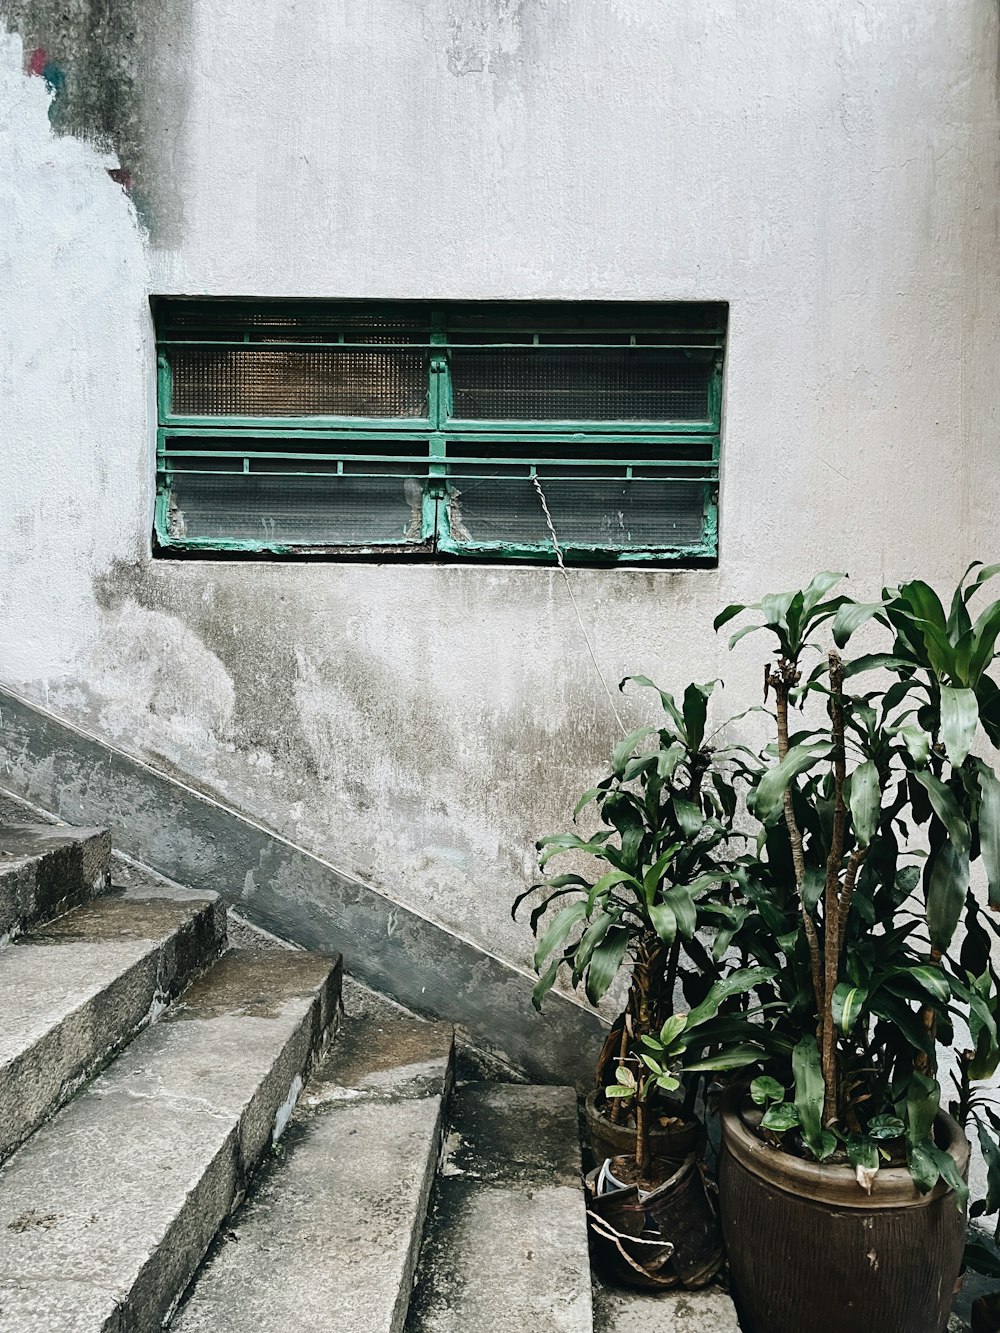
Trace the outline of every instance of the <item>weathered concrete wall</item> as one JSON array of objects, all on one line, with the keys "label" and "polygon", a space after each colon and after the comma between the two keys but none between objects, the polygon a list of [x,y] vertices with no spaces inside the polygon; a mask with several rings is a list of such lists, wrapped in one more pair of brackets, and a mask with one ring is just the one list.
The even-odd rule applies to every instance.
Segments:
[{"label": "weathered concrete wall", "polygon": [[[818,0],[343,0],[339,4],[249,5],[215,0],[165,7],[175,36],[124,43],[128,116],[141,167],[144,217],[107,173],[118,164],[73,134],[54,138],[44,80],[10,38],[0,64],[0,679],[119,744],[182,775],[419,911],[516,964],[528,964],[530,940],[508,920],[511,894],[529,880],[537,834],[561,826],[617,734],[557,571],[517,568],[150,561],[154,371],[147,293],[721,299],[731,302],[719,569],[686,572],[579,571],[570,575],[598,657],[612,682],[632,670],[675,684],[726,673],[732,710],[756,700],[761,679],[752,637],[730,659],[709,631],[712,613],[727,602],[807,578],[818,567],[847,567],[864,590],[913,571],[949,580],[972,558],[996,559],[997,366],[1000,365],[1000,116],[997,105],[997,12],[993,0],[828,5]],[[116,80],[72,25],[59,58],[82,79]],[[7,8],[30,42],[53,41],[45,27],[49,5]],[[115,118],[58,126],[133,143]]]}]

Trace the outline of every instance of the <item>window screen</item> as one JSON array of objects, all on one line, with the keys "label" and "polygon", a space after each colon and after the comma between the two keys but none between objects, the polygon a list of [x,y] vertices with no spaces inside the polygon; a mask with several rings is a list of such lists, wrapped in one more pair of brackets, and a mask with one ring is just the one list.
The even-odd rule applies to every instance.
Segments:
[{"label": "window screen", "polygon": [[155,302],[159,360],[157,542],[161,550],[552,560],[554,535],[567,562],[709,561],[715,556],[721,389],[726,307],[718,304],[371,304],[157,298]]}]

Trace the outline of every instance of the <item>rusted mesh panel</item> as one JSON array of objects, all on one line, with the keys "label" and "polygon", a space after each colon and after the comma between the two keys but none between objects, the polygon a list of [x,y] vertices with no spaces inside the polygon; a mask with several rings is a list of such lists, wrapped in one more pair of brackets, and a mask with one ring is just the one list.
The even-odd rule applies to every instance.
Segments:
[{"label": "rusted mesh panel", "polygon": [[468,350],[455,347],[451,354],[454,418],[466,420],[582,421],[703,420],[708,419],[710,366],[707,362],[678,358],[677,353],[654,348],[626,348],[556,350],[542,346]]},{"label": "rusted mesh panel", "polygon": [[170,536],[177,538],[215,538],[269,544],[306,544],[312,546],[363,545],[420,540],[421,483],[415,479],[393,476],[321,475],[299,476],[265,473],[201,475],[181,472],[173,477],[169,521]]},{"label": "rusted mesh panel", "polygon": [[172,349],[172,414],[190,416],[270,417],[319,415],[382,418],[424,418],[427,412],[428,353],[421,349],[390,349],[374,346],[370,349],[328,348],[285,350],[253,346],[242,349]]},{"label": "rusted mesh panel", "polygon": [[[706,484],[692,481],[610,478],[606,476],[543,479],[544,492],[560,542],[612,549],[628,546],[645,547],[695,545],[703,538]],[[529,477],[470,475],[464,473],[451,481],[450,519],[453,533],[462,540],[507,542],[521,544],[548,543],[548,532],[537,494]]]}]

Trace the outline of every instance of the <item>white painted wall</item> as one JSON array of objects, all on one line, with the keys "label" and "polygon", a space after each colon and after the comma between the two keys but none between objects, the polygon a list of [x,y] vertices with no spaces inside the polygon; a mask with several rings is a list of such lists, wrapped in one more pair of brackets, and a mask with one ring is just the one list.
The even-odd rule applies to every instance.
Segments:
[{"label": "white painted wall", "polygon": [[159,52],[154,88],[180,80],[185,113],[158,168],[183,220],[169,250],[150,243],[96,148],[49,133],[43,81],[24,76],[18,40],[0,45],[0,679],[191,780],[513,962],[528,964],[531,938],[508,918],[509,899],[531,876],[533,838],[564,824],[574,797],[596,774],[617,731],[558,573],[530,568],[150,562],[153,358],[148,292],[395,297],[722,299],[730,301],[720,561],[717,571],[573,572],[578,600],[608,680],[639,670],[669,685],[726,673],[731,711],[758,698],[761,664],[752,638],[730,660],[709,629],[716,608],[834,567],[848,568],[864,591],[908,573],[952,580],[974,556],[997,560],[997,400],[1000,329],[998,23],[995,2],[768,0],[348,0],[270,6],[195,0],[189,41]]}]

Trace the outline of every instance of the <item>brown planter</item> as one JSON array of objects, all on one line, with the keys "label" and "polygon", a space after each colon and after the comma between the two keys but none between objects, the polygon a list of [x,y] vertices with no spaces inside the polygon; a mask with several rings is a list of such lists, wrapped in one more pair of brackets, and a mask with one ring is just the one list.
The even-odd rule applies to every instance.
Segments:
[{"label": "brown planter", "polygon": [[[650,1131],[652,1173],[655,1179],[667,1179],[692,1153],[700,1155],[705,1143],[705,1130],[700,1122],[693,1119],[676,1128],[658,1128]],[[619,1157],[635,1158],[635,1127],[614,1124],[598,1102],[599,1093],[595,1091],[589,1094],[585,1103],[585,1115],[588,1136],[598,1167],[605,1159]]]},{"label": "brown planter", "polygon": [[[745,1089],[730,1089],[721,1108],[722,1146],[719,1164],[720,1212],[731,1274],[732,1289],[743,1333],[943,1333],[964,1262],[965,1216],[957,1209],[952,1191],[942,1184],[921,1196],[905,1167],[880,1170],[870,1196],[862,1192],[850,1167],[802,1160],[766,1145],[748,1129],[740,1114]],[[938,1144],[950,1154],[964,1177],[968,1170],[969,1146],[957,1122],[942,1112],[936,1125]]]},{"label": "brown planter", "polygon": [[588,1218],[597,1262],[608,1275],[625,1284],[641,1288],[664,1289],[674,1287],[697,1288],[706,1285],[718,1271],[722,1262],[721,1238],[716,1209],[706,1187],[702,1167],[692,1154],[654,1191],[641,1198],[635,1184],[598,1196],[596,1190],[599,1170],[591,1171],[586,1180]]}]

